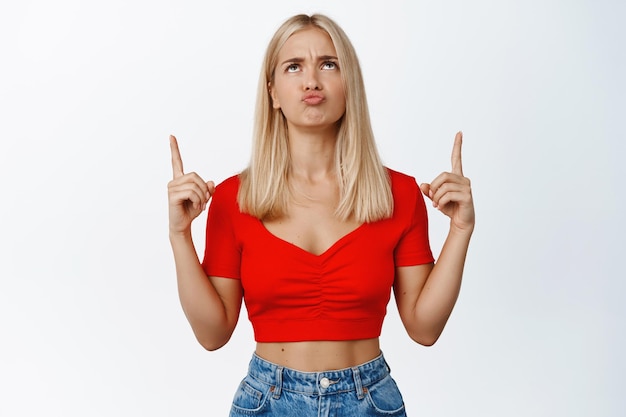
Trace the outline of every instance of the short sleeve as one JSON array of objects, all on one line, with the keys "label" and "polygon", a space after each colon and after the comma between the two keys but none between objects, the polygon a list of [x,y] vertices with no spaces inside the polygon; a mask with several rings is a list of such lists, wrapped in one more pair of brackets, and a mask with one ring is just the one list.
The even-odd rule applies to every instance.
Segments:
[{"label": "short sleeve", "polygon": [[435,262],[430,246],[428,231],[428,221],[426,207],[423,196],[416,182],[412,178],[410,188],[404,192],[394,193],[394,204],[404,206],[398,210],[408,214],[407,218],[408,226],[399,241],[395,249],[394,258],[396,266],[409,266],[425,264]]},{"label": "short sleeve", "polygon": [[203,269],[208,276],[214,276],[228,278],[240,279],[241,249],[235,231],[236,217],[240,215],[237,202],[237,195],[239,182],[237,177],[232,177],[218,185],[212,197],[208,212],[206,230],[206,236],[204,258],[202,264]]}]

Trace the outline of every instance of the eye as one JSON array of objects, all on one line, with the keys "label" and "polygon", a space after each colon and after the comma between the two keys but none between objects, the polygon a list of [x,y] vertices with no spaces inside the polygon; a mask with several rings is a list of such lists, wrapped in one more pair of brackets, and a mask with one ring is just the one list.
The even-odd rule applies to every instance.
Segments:
[{"label": "eye", "polygon": [[295,63],[292,63],[287,66],[285,70],[287,72],[295,72],[299,70],[299,65]]},{"label": "eye", "polygon": [[322,69],[329,70],[333,70],[338,68],[337,63],[333,61],[325,61],[322,65]]}]

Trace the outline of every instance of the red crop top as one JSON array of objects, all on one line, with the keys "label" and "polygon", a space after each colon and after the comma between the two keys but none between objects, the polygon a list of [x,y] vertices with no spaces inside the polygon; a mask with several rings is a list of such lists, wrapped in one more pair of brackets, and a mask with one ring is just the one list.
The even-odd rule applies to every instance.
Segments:
[{"label": "red crop top", "polygon": [[434,260],[429,246],[427,216],[424,200],[414,178],[389,170],[394,201],[394,212],[391,218],[376,222],[364,224],[341,238],[322,254],[314,255],[271,234],[257,218],[240,213],[237,202],[239,180],[237,176],[231,177],[217,186],[209,207],[203,268],[209,276],[241,279],[248,316],[252,324],[256,342],[286,342],[324,340],[352,340],[379,337],[395,274],[395,267],[430,263]]}]

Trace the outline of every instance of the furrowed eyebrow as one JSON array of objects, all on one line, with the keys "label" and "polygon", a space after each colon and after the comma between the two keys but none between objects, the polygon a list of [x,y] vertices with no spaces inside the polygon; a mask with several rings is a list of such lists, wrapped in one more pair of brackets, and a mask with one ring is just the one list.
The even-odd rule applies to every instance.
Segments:
[{"label": "furrowed eyebrow", "polygon": [[281,66],[286,64],[297,63],[303,62],[304,60],[303,58],[293,57],[295,58],[291,58],[284,61],[280,64]]},{"label": "furrowed eyebrow", "polygon": [[[280,64],[281,66],[287,64],[296,63],[300,63],[305,61],[305,59],[300,57],[293,57],[295,58],[291,58],[284,61]],[[318,61],[337,60],[339,59],[335,56],[329,55],[324,55],[317,57]]]}]

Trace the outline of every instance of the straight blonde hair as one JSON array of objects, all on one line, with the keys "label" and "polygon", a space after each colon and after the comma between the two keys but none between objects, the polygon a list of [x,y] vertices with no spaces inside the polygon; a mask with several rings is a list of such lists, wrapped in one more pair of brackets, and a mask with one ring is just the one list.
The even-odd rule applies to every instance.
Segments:
[{"label": "straight blonde hair", "polygon": [[280,109],[274,109],[268,87],[273,81],[279,51],[289,37],[299,31],[312,27],[320,28],[329,35],[335,47],[345,92],[346,106],[345,114],[340,119],[335,151],[335,161],[340,193],[340,198],[335,214],[339,219],[346,220],[351,218],[361,223],[367,223],[391,217],[393,210],[393,200],[388,172],[382,164],[376,147],[370,120],[362,74],[355,50],[344,31],[331,19],[323,15],[315,14],[310,16],[302,14],[294,16],[284,22],[275,33],[267,48],[258,85],[252,152],[250,164],[240,175],[240,185],[238,200],[241,211],[263,220],[281,217],[286,214],[291,198],[291,191],[289,185],[290,157],[286,119]]}]

